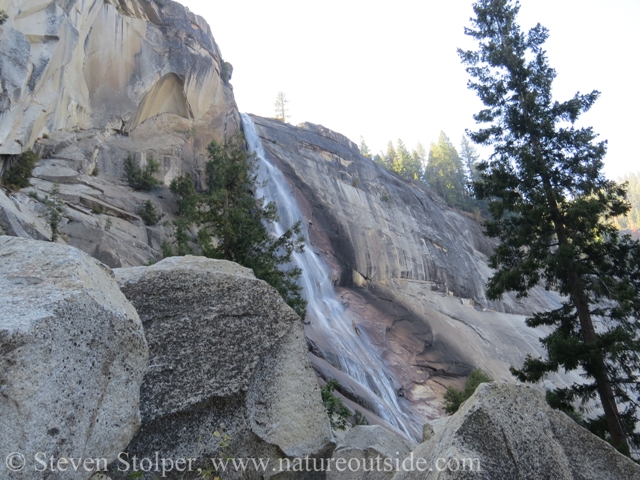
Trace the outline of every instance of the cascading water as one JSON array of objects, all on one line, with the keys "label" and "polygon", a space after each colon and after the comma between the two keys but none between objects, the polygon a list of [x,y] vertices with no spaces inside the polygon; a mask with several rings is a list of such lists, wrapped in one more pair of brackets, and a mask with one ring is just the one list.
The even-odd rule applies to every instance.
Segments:
[{"label": "cascading water", "polygon": [[[356,333],[342,304],[337,300],[335,291],[330,279],[329,268],[312,250],[305,224],[302,221],[305,239],[305,249],[303,253],[294,253],[292,262],[302,269],[300,283],[303,287],[303,294],[308,303],[307,318],[321,334],[332,349],[332,364],[361,385],[375,402],[371,409],[387,422],[410,437],[417,438],[418,426],[411,416],[404,412],[399,404],[396,392],[390,379],[391,375],[365,332]],[[274,235],[280,236],[297,221],[303,218],[296,201],[282,173],[267,160],[262,144],[252,120],[247,114],[241,114],[245,135],[250,151],[256,154],[257,158],[259,187],[255,196],[264,197],[267,202],[273,201],[277,205],[279,221],[269,227]]]}]

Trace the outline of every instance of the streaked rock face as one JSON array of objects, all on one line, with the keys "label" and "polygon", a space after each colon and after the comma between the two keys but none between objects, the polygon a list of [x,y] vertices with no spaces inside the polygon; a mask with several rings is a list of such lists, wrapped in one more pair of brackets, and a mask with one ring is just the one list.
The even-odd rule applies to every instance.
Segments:
[{"label": "streaked rock face", "polygon": [[0,94],[0,154],[17,154],[33,145],[43,134],[63,130],[96,128],[116,133],[132,133],[145,122],[159,115],[169,115],[190,121],[195,126],[205,127],[220,140],[227,124],[233,131],[238,124],[232,94],[220,76],[223,61],[206,22],[180,5],[169,0],[158,2],[147,0],[113,0],[65,1],[28,0],[3,3],[9,19],[0,29],[0,67],[3,82]]},{"label": "streaked rock face", "polygon": [[[177,208],[167,187],[175,177],[189,172],[201,186],[209,142],[225,140],[239,128],[240,122],[229,79],[230,64],[225,64],[206,22],[172,0],[56,0],[0,1],[10,18],[0,29],[0,173],[11,166],[21,152],[33,148],[42,159],[33,172],[32,187],[6,197],[0,192],[0,226],[6,234],[39,239],[52,238],[47,219],[46,198],[58,182],[63,209],[59,241],[75,246],[114,268],[139,265],[161,258],[161,246],[169,230],[159,225],[146,227],[137,214],[143,202],[149,200],[164,214],[163,221],[171,221]],[[152,157],[161,164],[156,176],[163,184],[151,193],[135,192],[127,185],[123,162],[129,155],[143,169]]]},{"label": "streaked rock face", "polygon": [[80,458],[89,455],[111,461],[124,449],[138,429],[140,422],[139,403],[142,380],[147,368],[148,349],[141,322],[134,308],[120,291],[111,270],[77,249],[53,243],[3,236],[0,240],[0,442],[0,452],[21,452],[28,461],[23,472],[9,472],[4,462],[0,462],[0,479],[36,478],[43,474],[48,478],[88,479],[92,473],[82,470],[77,472],[34,474],[37,464],[34,456],[39,452],[46,452],[46,456]]},{"label": "streaked rock face", "polygon": [[[493,244],[483,235],[481,225],[472,218],[447,207],[440,198],[415,182],[402,180],[360,155],[355,144],[343,136],[318,125],[304,124],[296,127],[269,119],[252,116],[268,156],[285,174],[308,224],[313,249],[330,266],[338,297],[344,305],[356,332],[366,331],[385,361],[395,373],[394,381],[400,403],[416,408],[423,422],[441,416],[441,399],[446,386],[462,387],[462,380],[473,368],[480,367],[494,378],[512,379],[508,367],[520,365],[526,354],[542,355],[538,339],[545,331],[531,329],[524,324],[526,314],[556,304],[557,298],[543,290],[535,290],[528,298],[520,300],[507,296],[500,302],[490,302],[485,295],[486,282],[491,273],[487,263]],[[333,367],[331,344],[315,331],[313,322],[305,327],[312,349],[312,362],[321,377],[339,379],[342,385],[340,393],[366,408],[367,400],[354,382]]]}]

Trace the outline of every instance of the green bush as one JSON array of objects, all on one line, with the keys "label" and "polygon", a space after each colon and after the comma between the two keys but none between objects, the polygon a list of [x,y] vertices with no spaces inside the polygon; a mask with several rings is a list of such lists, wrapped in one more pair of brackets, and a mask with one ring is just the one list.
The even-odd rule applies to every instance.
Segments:
[{"label": "green bush", "polygon": [[151,157],[150,157],[144,170],[140,169],[130,154],[125,160],[124,166],[129,186],[138,191],[150,191],[160,184],[161,182],[152,176],[160,170],[160,164]]},{"label": "green bush", "polygon": [[477,387],[482,383],[487,383],[493,380],[480,369],[475,369],[470,374],[466,380],[464,390],[461,391],[449,386],[444,396],[445,410],[446,413],[451,414],[455,413],[459,408],[463,402],[473,395]]},{"label": "green bush", "polygon": [[356,409],[353,416],[353,424],[354,426],[361,425],[369,425],[369,421],[367,419],[361,411]]},{"label": "green bush", "polygon": [[4,10],[0,10],[0,25],[4,24],[8,18],[8,16]]},{"label": "green bush", "polygon": [[138,214],[147,226],[151,226],[156,225],[163,215],[162,212],[159,212],[151,201],[152,200],[146,200],[141,206],[138,211]]},{"label": "green bush", "polygon": [[344,404],[341,399],[332,394],[340,385],[336,379],[331,379],[321,389],[322,400],[329,418],[331,427],[336,430],[346,430],[347,420],[352,414],[352,413]]},{"label": "green bush", "polygon": [[44,203],[48,206],[47,210],[46,217],[50,227],[52,234],[51,242],[55,242],[59,236],[59,224],[62,219],[63,208],[62,203],[59,198],[59,184],[55,182],[49,196],[47,196]]},{"label": "green bush", "polygon": [[14,165],[7,171],[3,177],[3,183],[7,186],[14,190],[28,187],[30,184],[29,179],[31,178],[33,169],[38,160],[38,156],[32,151],[25,151],[20,157],[15,165]]}]

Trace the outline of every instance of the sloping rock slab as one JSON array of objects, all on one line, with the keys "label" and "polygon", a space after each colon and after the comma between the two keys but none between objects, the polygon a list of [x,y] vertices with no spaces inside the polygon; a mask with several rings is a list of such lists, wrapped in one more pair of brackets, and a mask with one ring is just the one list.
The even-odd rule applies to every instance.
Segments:
[{"label": "sloping rock slab", "polygon": [[[75,474],[69,466],[65,472],[48,470],[44,473],[33,473],[43,467],[34,458],[41,451],[45,460],[67,458],[102,458],[113,460],[126,447],[138,428],[140,386],[147,367],[148,350],[140,320],[134,308],[119,290],[111,270],[77,249],[59,244],[2,236],[0,240],[0,401],[0,478],[88,479],[93,474],[82,468]],[[13,451],[23,454],[27,464],[22,472],[9,472],[3,457]]]},{"label": "sloping rock slab", "polygon": [[[524,480],[552,479],[557,480],[632,480],[640,478],[640,466],[618,452],[607,443],[581,427],[563,413],[551,409],[547,404],[542,393],[532,388],[520,385],[491,383],[481,385],[473,396],[450,418],[445,427],[413,452],[414,470],[397,473],[393,480],[425,479]],[[427,471],[419,472],[418,467]]]},{"label": "sloping rock slab", "polygon": [[[199,464],[206,464],[206,459],[225,455],[270,459],[270,466],[264,477],[272,476],[280,458],[324,455],[330,446],[330,430],[316,378],[307,356],[307,347],[300,318],[284,302],[272,287],[254,277],[252,271],[231,262],[189,256],[168,258],[153,266],[114,270],[122,291],[133,303],[141,317],[150,347],[150,369],[144,380],[141,403],[142,427],[128,448],[129,456],[153,457],[156,451],[166,458],[197,458]],[[263,472],[227,472],[230,478],[263,478]],[[228,433],[231,445],[223,448],[215,431]]]},{"label": "sloping rock slab", "polygon": [[392,478],[396,471],[396,466],[404,461],[410,454],[414,446],[403,438],[378,425],[368,425],[366,426],[356,426],[348,432],[341,443],[334,452],[332,458],[332,465],[333,469],[327,472],[327,480],[387,480]]}]

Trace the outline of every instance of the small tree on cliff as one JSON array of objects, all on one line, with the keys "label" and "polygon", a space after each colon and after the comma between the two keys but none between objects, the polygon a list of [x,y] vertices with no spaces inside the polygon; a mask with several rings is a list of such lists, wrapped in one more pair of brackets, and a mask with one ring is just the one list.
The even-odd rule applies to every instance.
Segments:
[{"label": "small tree on cliff", "polygon": [[546,358],[527,358],[522,368],[511,370],[521,381],[538,382],[547,372],[579,370],[586,381],[549,392],[548,397],[553,406],[571,410],[574,400],[586,401],[598,398],[603,408],[607,439],[622,452],[629,453],[629,440],[638,441],[634,435],[640,392],[640,339],[638,319],[640,315],[640,245],[626,236],[620,236],[610,219],[628,212],[624,187],[606,179],[601,172],[606,148],[605,142],[597,142],[592,128],[576,128],[574,124],[579,115],[589,109],[599,96],[598,92],[575,96],[566,102],[553,102],[551,92],[555,71],[549,67],[543,45],[549,32],[539,24],[525,34],[515,22],[520,3],[511,0],[479,0],[473,6],[476,16],[465,32],[479,42],[478,51],[458,51],[471,77],[470,85],[487,107],[475,116],[476,122],[490,124],[469,136],[477,143],[495,146],[489,162],[480,162],[480,180],[475,184],[478,195],[488,200],[492,220],[486,223],[487,234],[500,240],[490,263],[497,271],[489,281],[488,297],[496,299],[505,291],[514,291],[522,296],[539,283],[563,295],[563,305],[558,309],[537,314],[526,320],[529,327],[550,326],[554,330],[541,341],[547,353]]},{"label": "small tree on cliff", "polygon": [[[170,187],[179,205],[182,224],[176,223],[176,244],[186,252],[187,241],[184,235],[186,231],[185,221],[198,226],[197,243],[202,255],[210,258],[230,260],[252,269],[256,277],[264,280],[276,289],[290,306],[304,319],[306,303],[301,294],[301,288],[296,282],[302,271],[298,268],[287,268],[293,253],[303,251],[304,239],[301,235],[301,227],[299,222],[276,239],[268,233],[264,223],[276,222],[278,217],[275,203],[264,204],[264,199],[255,199],[251,192],[255,190],[256,176],[254,172],[255,157],[244,148],[244,138],[240,132],[224,144],[213,142],[208,146],[209,159],[206,165],[206,190],[200,193],[195,190],[191,176],[187,174],[173,180]],[[178,238],[178,234],[182,234],[184,238]]]},{"label": "small tree on cliff", "polygon": [[280,91],[277,95],[275,103],[275,118],[284,122],[290,117],[288,113],[288,109],[286,105],[289,101],[286,98],[284,92]]}]

